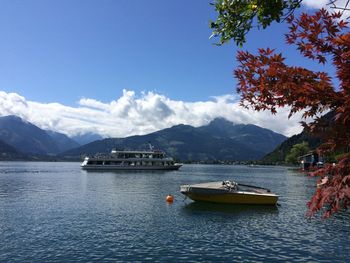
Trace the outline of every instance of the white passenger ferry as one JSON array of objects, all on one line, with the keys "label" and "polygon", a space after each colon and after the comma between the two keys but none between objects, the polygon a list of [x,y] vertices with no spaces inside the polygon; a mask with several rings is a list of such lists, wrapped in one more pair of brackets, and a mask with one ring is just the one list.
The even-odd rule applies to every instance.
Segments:
[{"label": "white passenger ferry", "polygon": [[100,155],[96,155],[93,157],[85,157],[83,162],[81,165],[82,169],[87,170],[178,170],[183,164],[177,163],[170,157],[166,157],[165,152],[158,150],[154,150],[152,149],[148,151],[139,151],[121,150],[123,151],[112,150],[110,154]]}]

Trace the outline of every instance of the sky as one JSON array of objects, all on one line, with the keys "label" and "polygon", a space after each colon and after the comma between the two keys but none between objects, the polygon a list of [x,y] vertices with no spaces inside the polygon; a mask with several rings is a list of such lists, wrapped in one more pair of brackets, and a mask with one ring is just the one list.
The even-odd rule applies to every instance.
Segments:
[{"label": "sky", "polygon": [[[259,113],[239,107],[239,97],[236,93],[236,82],[232,73],[237,64],[235,57],[239,48],[232,42],[219,47],[215,45],[216,39],[210,39],[209,20],[215,20],[216,14],[209,0],[146,0],[62,0],[58,1],[36,0],[0,0],[0,116],[17,115],[42,128],[64,133],[70,136],[87,133],[97,133],[105,137],[121,137],[152,132],[182,123],[195,126],[205,125],[215,118],[222,117],[236,123],[251,123],[290,136],[301,131],[301,113],[288,120],[288,109],[282,109],[274,116],[267,112]],[[285,56],[288,63],[331,72],[332,68],[324,68],[302,58],[293,47],[286,46],[284,36],[287,31],[287,24],[274,24],[266,30],[252,30],[243,49],[254,52],[261,47],[275,48]],[[301,11],[309,11],[327,2],[306,0]]]}]

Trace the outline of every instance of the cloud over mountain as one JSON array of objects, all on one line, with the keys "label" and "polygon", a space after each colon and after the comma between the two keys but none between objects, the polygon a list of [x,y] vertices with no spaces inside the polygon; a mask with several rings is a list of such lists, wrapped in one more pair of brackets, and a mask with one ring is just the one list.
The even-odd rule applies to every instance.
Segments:
[{"label": "cloud over mountain", "polygon": [[179,124],[186,124],[196,126],[204,125],[218,117],[222,117],[235,123],[254,124],[290,136],[299,133],[302,129],[299,123],[301,119],[301,113],[288,120],[288,109],[281,109],[278,114],[272,115],[268,112],[257,112],[240,107],[238,98],[233,95],[226,95],[215,97],[208,101],[190,102],[172,100],[163,95],[152,92],[146,92],[137,96],[134,91],[123,90],[123,95],[117,99],[107,103],[89,98],[84,98],[79,101],[77,107],[66,106],[59,103],[43,103],[30,101],[15,93],[7,93],[0,90],[0,116],[16,115],[38,126],[43,129],[47,129],[71,135],[77,135],[89,132],[96,133],[106,137],[121,137],[145,134]]}]

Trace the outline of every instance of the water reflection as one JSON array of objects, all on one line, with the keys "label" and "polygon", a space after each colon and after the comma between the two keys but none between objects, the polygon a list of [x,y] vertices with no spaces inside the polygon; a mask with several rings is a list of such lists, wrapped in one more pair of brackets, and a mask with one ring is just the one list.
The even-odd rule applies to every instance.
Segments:
[{"label": "water reflection", "polygon": [[[344,212],[326,220],[309,220],[305,218],[306,204],[315,189],[315,179],[280,167],[267,168],[238,166],[184,165],[180,171],[154,172],[124,172],[99,171],[89,172],[81,170],[79,163],[11,163],[1,162],[0,170],[0,262],[136,262],[173,262],[177,261],[196,262],[349,262],[350,248],[349,244],[350,228],[350,212]],[[194,202],[189,199],[183,202],[184,197],[179,191],[179,186],[183,184],[226,180],[231,178],[238,181],[269,188],[280,195],[279,202],[281,206],[228,205]],[[169,206],[164,199],[168,193],[175,195],[175,202]]]},{"label": "water reflection", "polygon": [[186,213],[190,214],[194,214],[200,212],[217,213],[217,212],[221,213],[230,214],[252,214],[257,213],[261,214],[263,213],[267,213],[271,214],[278,213],[278,207],[276,206],[253,205],[236,205],[220,204],[214,203],[196,202],[192,202],[183,206],[183,211]]},{"label": "water reflection", "polygon": [[107,173],[114,174],[162,174],[174,172],[174,171],[155,170],[81,170],[82,173],[91,174],[109,174]]}]

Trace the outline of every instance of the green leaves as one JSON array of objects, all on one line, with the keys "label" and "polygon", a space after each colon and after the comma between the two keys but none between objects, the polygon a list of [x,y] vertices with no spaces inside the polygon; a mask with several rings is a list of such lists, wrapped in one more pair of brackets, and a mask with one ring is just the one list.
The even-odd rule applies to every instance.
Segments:
[{"label": "green leaves", "polygon": [[246,40],[246,34],[255,26],[265,28],[270,25],[274,21],[279,22],[291,14],[294,10],[300,6],[301,0],[290,0],[286,1],[280,0],[271,0],[267,1],[259,0],[216,0],[213,4],[218,15],[217,20],[210,23],[210,26],[213,30],[211,37],[221,37],[217,45],[221,45],[233,39],[238,46],[242,46]]},{"label": "green leaves", "polygon": [[301,142],[303,143],[296,144],[294,145],[289,153],[286,157],[285,160],[286,163],[295,164],[297,164],[299,160],[297,159],[301,156],[307,154],[310,150],[307,142]]}]

